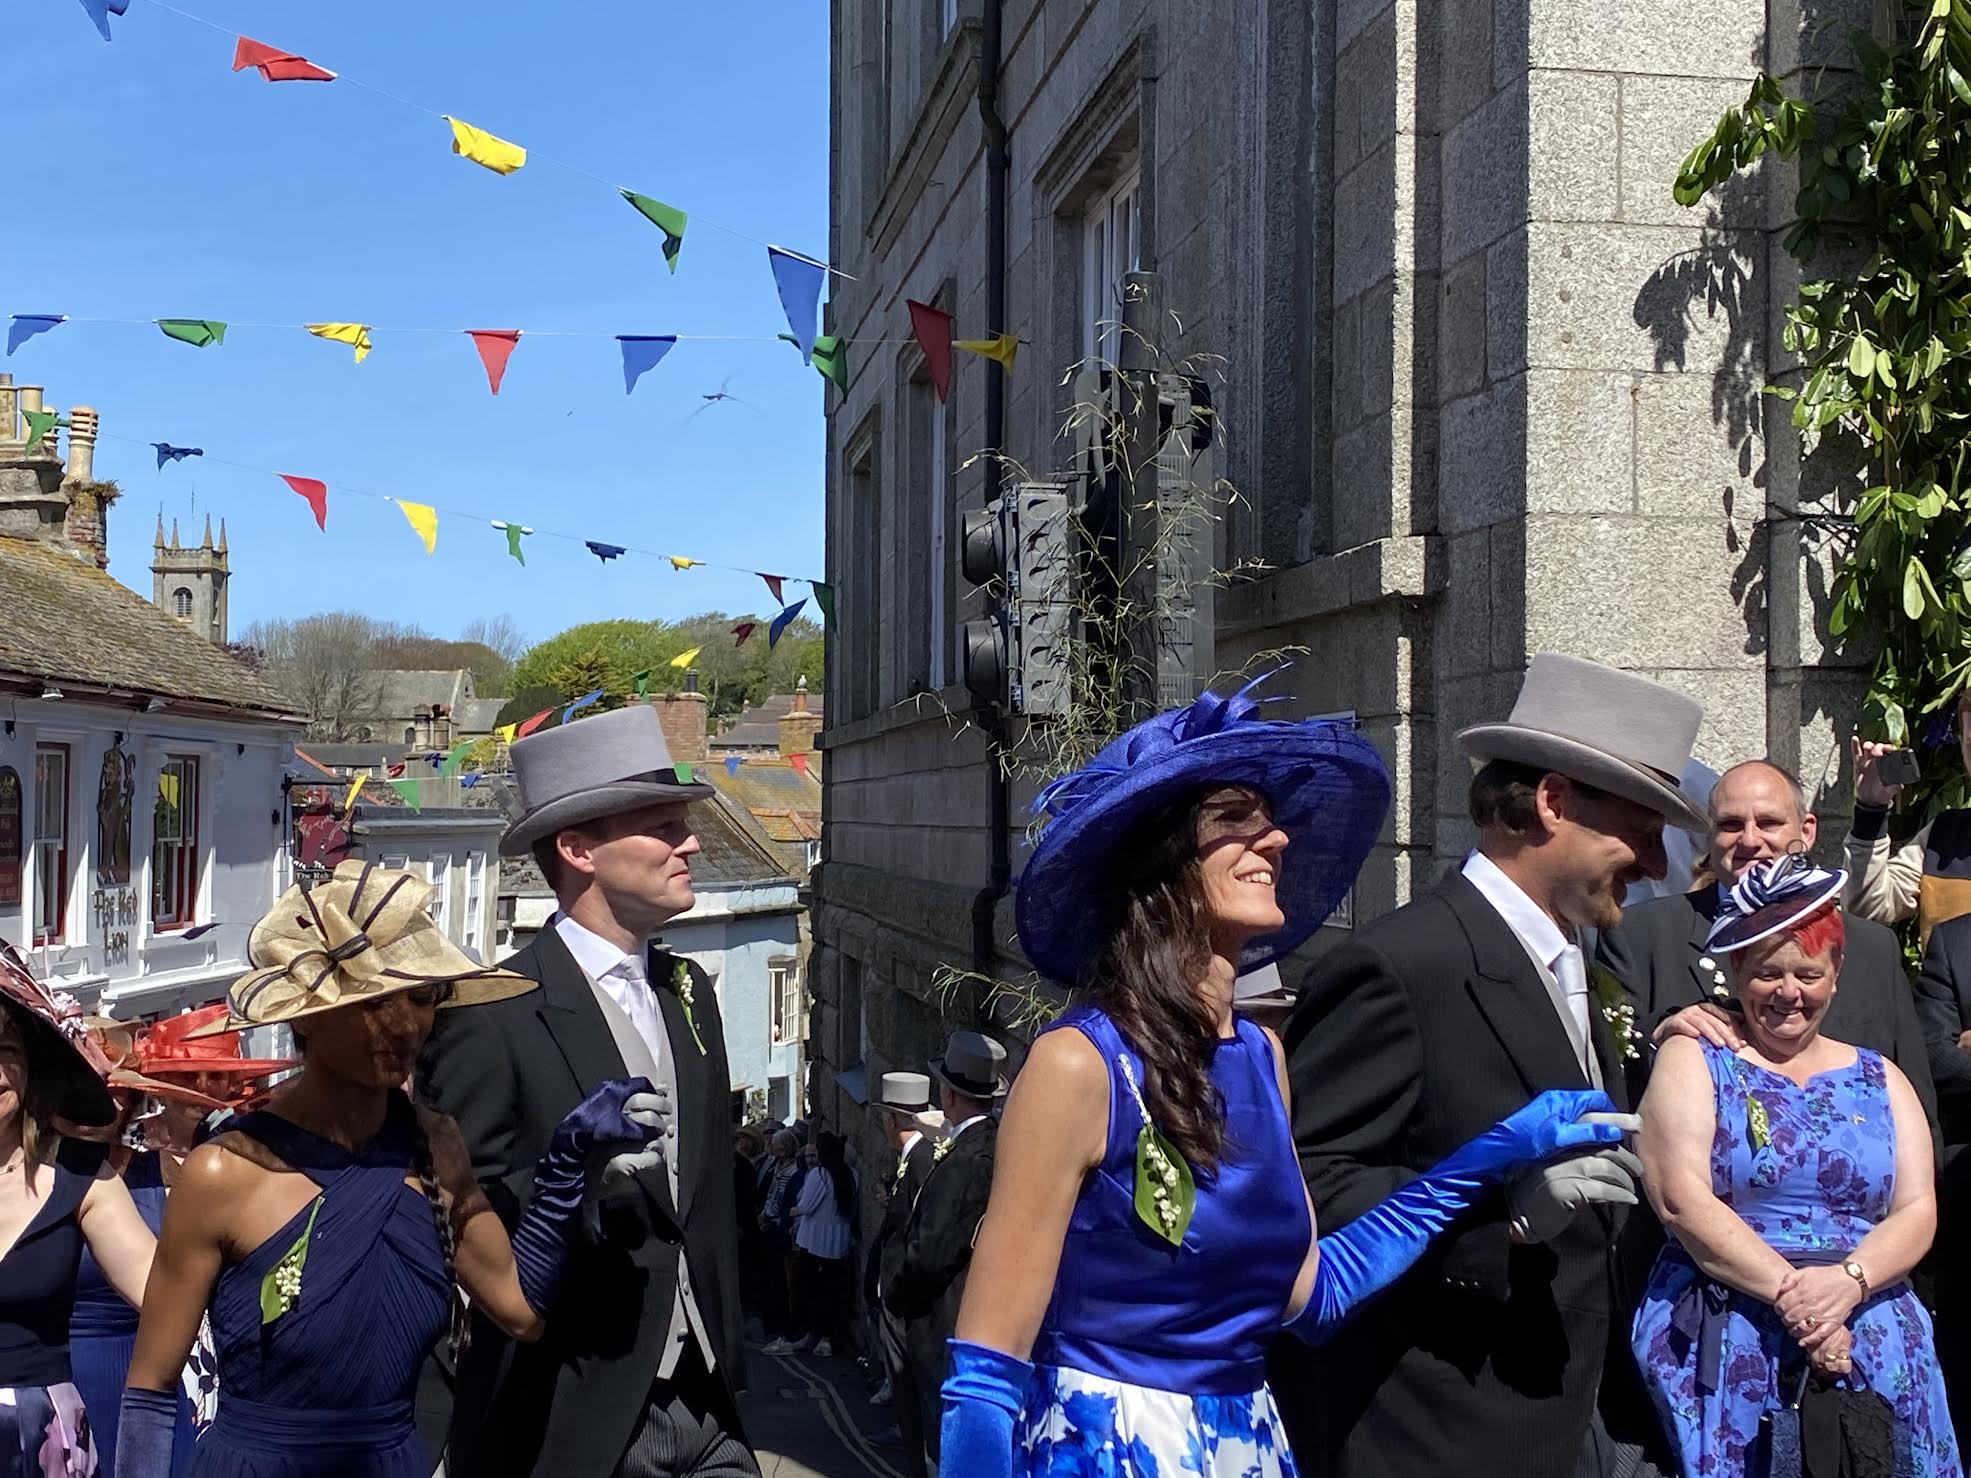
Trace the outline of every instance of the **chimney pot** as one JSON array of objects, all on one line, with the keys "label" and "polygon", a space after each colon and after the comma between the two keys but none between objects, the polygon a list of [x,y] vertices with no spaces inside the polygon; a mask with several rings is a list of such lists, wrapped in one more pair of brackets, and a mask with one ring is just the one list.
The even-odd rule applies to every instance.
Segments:
[{"label": "chimney pot", "polygon": [[98,434],[98,414],[92,407],[78,406],[71,410],[69,417],[68,450],[66,473],[68,479],[85,483],[94,481],[93,470],[93,454]]}]

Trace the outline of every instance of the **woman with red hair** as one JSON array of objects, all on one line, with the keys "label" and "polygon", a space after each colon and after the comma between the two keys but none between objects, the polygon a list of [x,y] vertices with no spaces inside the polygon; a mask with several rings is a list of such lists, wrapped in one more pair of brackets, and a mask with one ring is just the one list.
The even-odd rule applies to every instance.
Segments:
[{"label": "woman with red hair", "polygon": [[[1936,1211],[1931,1138],[1920,1103],[1902,1072],[1878,1054],[1821,1035],[1821,1022],[1837,987],[1845,936],[1838,905],[1844,874],[1819,870],[1797,853],[1757,865],[1724,896],[1706,948],[1730,960],[1746,1045],[1736,1053],[1688,1038],[1663,1043],[1642,1108],[1641,1154],[1649,1197],[1670,1236],[1633,1325],[1632,1344],[1687,1474],[1726,1478],[1766,1471],[1759,1431],[1766,1415],[1797,1403],[1808,1385],[1877,1394],[1874,1417],[1892,1428],[1903,1471],[1955,1478],[1963,1473],[1935,1356],[1932,1325],[1906,1279],[1935,1236]],[[1850,1399],[1845,1416],[1872,1408]]]}]

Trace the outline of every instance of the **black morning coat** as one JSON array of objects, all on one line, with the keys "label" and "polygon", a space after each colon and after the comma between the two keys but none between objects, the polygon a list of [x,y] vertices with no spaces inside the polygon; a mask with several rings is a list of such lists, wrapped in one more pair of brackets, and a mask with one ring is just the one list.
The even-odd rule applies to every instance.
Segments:
[{"label": "black morning coat", "polygon": [[[701,1053],[671,980],[673,958],[654,949],[648,962],[675,1064],[679,1191],[675,1205],[661,1165],[612,1191],[598,1208],[604,1235],[600,1245],[578,1231],[544,1339],[516,1345],[478,1315],[459,1367],[447,1471],[454,1478],[609,1478],[646,1411],[674,1304],[679,1256],[688,1256],[696,1301],[710,1335],[728,1430],[739,1431],[731,1394],[743,1386],[730,1084],[716,993],[703,972],[689,965]],[[535,1165],[560,1122],[594,1087],[626,1075],[624,1064],[584,974],[555,931],[547,928],[503,966],[542,982],[540,990],[494,1003],[442,1011],[420,1067],[418,1084],[424,1100],[457,1119],[479,1180],[509,1230],[528,1200]]]},{"label": "black morning coat", "polygon": [[[1624,1208],[1596,1208],[1578,1215],[1548,1244],[1511,1244],[1504,1196],[1497,1191],[1452,1224],[1416,1266],[1311,1353],[1284,1339],[1274,1353],[1275,1386],[1301,1471],[1337,1478],[1510,1473],[1516,1478],[1572,1478],[1592,1418],[1607,1359],[1627,1361],[1627,1315],[1614,1254]],[[1539,972],[1505,921],[1463,875],[1452,875],[1427,894],[1357,931],[1313,966],[1285,1031],[1296,1144],[1323,1234],[1347,1223],[1544,1090],[1591,1088]],[[1597,1009],[1590,1012],[1593,1045],[1608,1092],[1620,1110],[1629,1107],[1619,1057]]]},{"label": "black morning coat", "polygon": [[887,1201],[877,1237],[879,1252],[879,1288],[887,1289],[895,1280],[901,1268],[906,1248],[906,1236],[913,1208],[936,1162],[934,1141],[927,1135],[921,1135],[907,1156],[903,1158],[903,1174],[899,1177],[893,1172],[886,1189]]},{"label": "black morning coat", "polygon": [[894,1274],[883,1283],[885,1308],[906,1323],[906,1348],[925,1387],[934,1393],[944,1378],[947,1341],[955,1330],[978,1226],[985,1212],[993,1175],[999,1119],[989,1116],[965,1131],[930,1171],[910,1215]]}]

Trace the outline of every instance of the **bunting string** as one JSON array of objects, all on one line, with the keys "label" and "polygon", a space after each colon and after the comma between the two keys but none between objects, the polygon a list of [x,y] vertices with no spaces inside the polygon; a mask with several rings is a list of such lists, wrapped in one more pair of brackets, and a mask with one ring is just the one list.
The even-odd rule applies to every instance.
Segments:
[{"label": "bunting string", "polygon": [[[295,56],[163,0],[142,0],[147,5],[214,32],[233,43],[233,70],[254,66],[269,83],[302,80],[354,87],[444,124],[451,134],[454,153],[507,176],[529,164],[545,164],[569,172],[632,198],[638,193],[585,167],[510,141],[503,137],[311,59]],[[112,37],[104,7],[121,17],[130,0],[81,0],[106,41]],[[773,251],[786,251],[763,238],[704,216],[692,216],[694,223]],[[665,257],[674,272],[678,248],[673,247],[669,224],[652,220],[665,232]],[[804,257],[825,273],[851,282],[858,279],[827,263]],[[684,214],[666,205],[660,208],[676,215],[681,228]]]},{"label": "bunting string", "polygon": [[[484,514],[404,499],[354,486],[292,475],[198,451],[203,462],[278,480],[305,500],[317,526],[326,532],[329,494],[354,496],[395,505],[430,554],[435,552],[441,518],[453,518],[473,526],[487,526],[506,535],[506,550],[524,565],[519,543],[522,537],[550,539],[578,545],[604,563],[630,554],[667,562],[676,572],[702,568],[746,575],[771,582],[806,584],[827,622],[832,620],[832,590],[826,583],[807,576],[770,575],[753,566],[743,566],[611,542],[606,543],[584,535],[487,518]],[[168,444],[98,430],[99,441],[118,442],[152,451]]]}]

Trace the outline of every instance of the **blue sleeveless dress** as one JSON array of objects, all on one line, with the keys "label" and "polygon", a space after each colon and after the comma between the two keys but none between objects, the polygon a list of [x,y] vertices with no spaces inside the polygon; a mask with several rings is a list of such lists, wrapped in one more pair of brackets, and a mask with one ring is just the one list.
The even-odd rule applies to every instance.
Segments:
[{"label": "blue sleeveless dress", "polygon": [[[193,1478],[429,1478],[429,1463],[415,1426],[414,1397],[421,1366],[447,1328],[451,1289],[428,1201],[407,1182],[419,1129],[408,1099],[393,1094],[384,1127],[358,1154],[351,1153],[266,1110],[241,1116],[228,1127],[254,1139],[320,1186],[319,1196],[251,1254],[220,1273],[209,1310],[220,1370],[217,1416],[195,1445]],[[307,1246],[298,1295],[287,1310],[263,1324],[261,1281],[305,1234]]]},{"label": "blue sleeveless dress", "polygon": [[[1888,1211],[1895,1184],[1895,1135],[1883,1059],[1873,1051],[1858,1048],[1855,1063],[1814,1076],[1803,1089],[1784,1076],[1708,1043],[1702,1045],[1712,1080],[1717,1122],[1711,1154],[1714,1193],[1764,1241],[1797,1266],[1841,1260]],[[1632,1344],[1665,1428],[1677,1443],[1687,1473],[1719,1478],[1744,1476],[1763,1414],[1780,1406],[1780,1358],[1797,1372],[1797,1346],[1771,1305],[1708,1281],[1673,1239],[1659,1256],[1632,1327]],[[1898,1473],[1957,1478],[1962,1472],[1927,1312],[1905,1282],[1873,1291],[1850,1317],[1853,1373],[1842,1384],[1881,1393],[1894,1408],[1898,1433]],[[1754,1138],[1752,1099],[1764,1110],[1765,1129]]]},{"label": "blue sleeveless dress", "polygon": [[[88,1411],[102,1472],[114,1473],[120,1406],[138,1326],[138,1314],[109,1283],[86,1245],[82,1250],[71,1328],[70,1351],[74,1381]],[[160,1232],[166,1194],[157,1153],[145,1152],[133,1155],[122,1177],[141,1216],[154,1235]],[[169,1478],[182,1478],[189,1468],[193,1441],[191,1401],[181,1388],[180,1409]]]},{"label": "blue sleeveless dress", "polygon": [[1176,1249],[1139,1222],[1134,1211],[1135,1149],[1143,1117],[1122,1065],[1142,1084],[1143,1065],[1105,1014],[1085,1005],[1066,1012],[1049,1030],[1078,1030],[1094,1045],[1110,1069],[1109,1128],[1104,1158],[1081,1187],[1065,1239],[1055,1289],[1032,1355],[1036,1373],[1016,1439],[1014,1478],[1063,1478],[1096,1473],[1121,1478],[1293,1478],[1295,1470],[1264,1374],[1265,1347],[1279,1331],[1313,1233],[1270,1045],[1258,1025],[1239,1018],[1235,1037],[1220,1042],[1210,1071],[1226,1110],[1225,1152],[1216,1175],[1197,1185],[1194,1216]]}]

